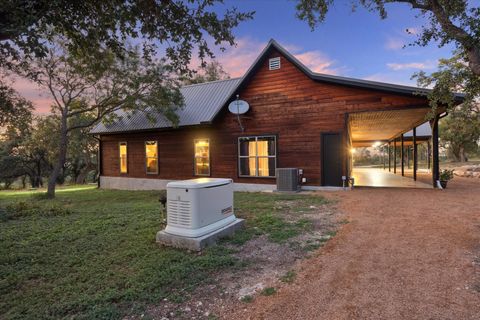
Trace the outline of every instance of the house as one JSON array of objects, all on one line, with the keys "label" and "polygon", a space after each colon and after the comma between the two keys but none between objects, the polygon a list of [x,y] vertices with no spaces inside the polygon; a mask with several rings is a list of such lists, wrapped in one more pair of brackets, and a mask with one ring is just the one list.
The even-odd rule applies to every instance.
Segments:
[{"label": "house", "polygon": [[[104,188],[137,189],[163,189],[168,181],[201,177],[228,177],[234,180],[236,188],[242,190],[275,189],[275,169],[286,167],[302,168],[305,180],[304,189],[314,189],[323,186],[342,186],[342,177],[352,176],[351,148],[377,142],[398,144],[403,135],[424,122],[426,115],[430,110],[426,96],[427,89],[314,73],[272,39],[243,77],[239,78],[186,86],[181,89],[185,102],[185,108],[179,111],[179,127],[175,128],[159,114],[153,123],[139,112],[130,117],[120,113],[121,120],[108,124],[100,123],[91,131],[100,139],[100,186]],[[433,171],[432,183],[438,180],[438,118],[443,111],[440,107],[437,116],[433,121],[432,143]],[[240,116],[230,113],[227,105],[236,99],[247,101],[250,107],[248,112]],[[463,97],[457,94],[456,101],[461,102]]]}]

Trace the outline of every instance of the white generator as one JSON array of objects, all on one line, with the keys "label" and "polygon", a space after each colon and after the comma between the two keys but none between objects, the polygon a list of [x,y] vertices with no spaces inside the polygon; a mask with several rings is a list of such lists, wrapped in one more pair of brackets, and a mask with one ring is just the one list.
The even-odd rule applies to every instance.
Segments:
[{"label": "white generator", "polygon": [[228,225],[236,220],[233,210],[233,182],[231,179],[209,178],[199,178],[188,180],[171,182],[167,184],[167,225],[165,232],[169,234],[185,237],[194,238],[203,236]]}]

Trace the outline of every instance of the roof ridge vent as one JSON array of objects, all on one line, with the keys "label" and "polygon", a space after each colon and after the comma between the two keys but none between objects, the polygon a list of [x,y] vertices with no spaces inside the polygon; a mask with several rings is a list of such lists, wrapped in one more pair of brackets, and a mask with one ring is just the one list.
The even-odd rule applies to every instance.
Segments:
[{"label": "roof ridge vent", "polygon": [[280,69],[281,65],[280,57],[276,57],[274,58],[270,58],[269,61],[269,70],[275,70]]}]

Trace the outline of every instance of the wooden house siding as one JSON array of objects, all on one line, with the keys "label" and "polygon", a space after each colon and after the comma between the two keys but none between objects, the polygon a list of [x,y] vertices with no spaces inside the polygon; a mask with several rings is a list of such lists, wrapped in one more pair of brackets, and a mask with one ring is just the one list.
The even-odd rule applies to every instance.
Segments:
[{"label": "wooden house siding", "polygon": [[[175,179],[186,179],[193,178],[194,139],[210,138],[211,170],[211,177],[231,177],[235,182],[275,184],[275,178],[238,178],[238,137],[257,135],[277,135],[277,167],[297,167],[303,169],[308,185],[321,185],[321,133],[332,132],[345,133],[345,113],[412,107],[427,104],[425,98],[396,94],[370,89],[364,89],[316,81],[311,79],[278,52],[274,50],[264,61],[245,87],[238,94],[250,104],[250,111],[241,118],[245,131],[241,132],[236,116],[230,114],[226,108],[221,111],[210,125],[144,132],[102,135],[102,175],[107,176],[120,176],[140,178]],[[145,149],[144,142],[148,140],[157,140],[159,153],[159,174],[145,174]],[[120,175],[118,142],[128,142],[128,173]],[[268,58],[281,57],[281,68],[277,70],[268,70]],[[345,141],[345,155],[349,153]]]}]

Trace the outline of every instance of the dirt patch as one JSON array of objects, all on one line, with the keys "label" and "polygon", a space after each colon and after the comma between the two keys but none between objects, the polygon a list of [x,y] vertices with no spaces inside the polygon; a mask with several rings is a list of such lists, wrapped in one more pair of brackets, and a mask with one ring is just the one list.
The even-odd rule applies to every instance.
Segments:
[{"label": "dirt patch", "polygon": [[219,315],[233,308],[244,308],[252,301],[263,292],[267,292],[271,295],[275,295],[277,290],[293,280],[296,274],[296,270],[300,262],[311,258],[312,254],[334,236],[338,226],[344,221],[333,203],[321,205],[309,205],[304,207],[296,205],[294,201],[276,201],[274,211],[288,224],[308,223],[308,227],[297,235],[280,242],[272,241],[268,234],[258,234],[241,245],[227,241],[220,244],[233,251],[233,255],[242,264],[237,269],[216,273],[209,281],[190,292],[186,290],[178,293],[174,299],[167,299],[149,308],[143,316],[150,317],[154,319],[215,319]]},{"label": "dirt patch", "polygon": [[323,194],[338,199],[340,210],[347,212],[350,223],[342,227],[338,235],[313,257],[298,264],[298,275],[293,285],[281,287],[275,295],[258,297],[250,304],[236,305],[220,314],[220,319],[429,319],[479,319],[480,309],[480,294],[479,290],[480,270],[479,256],[480,228],[480,183],[477,179],[455,178],[445,190],[413,189],[380,189],[358,188],[351,192]]}]

